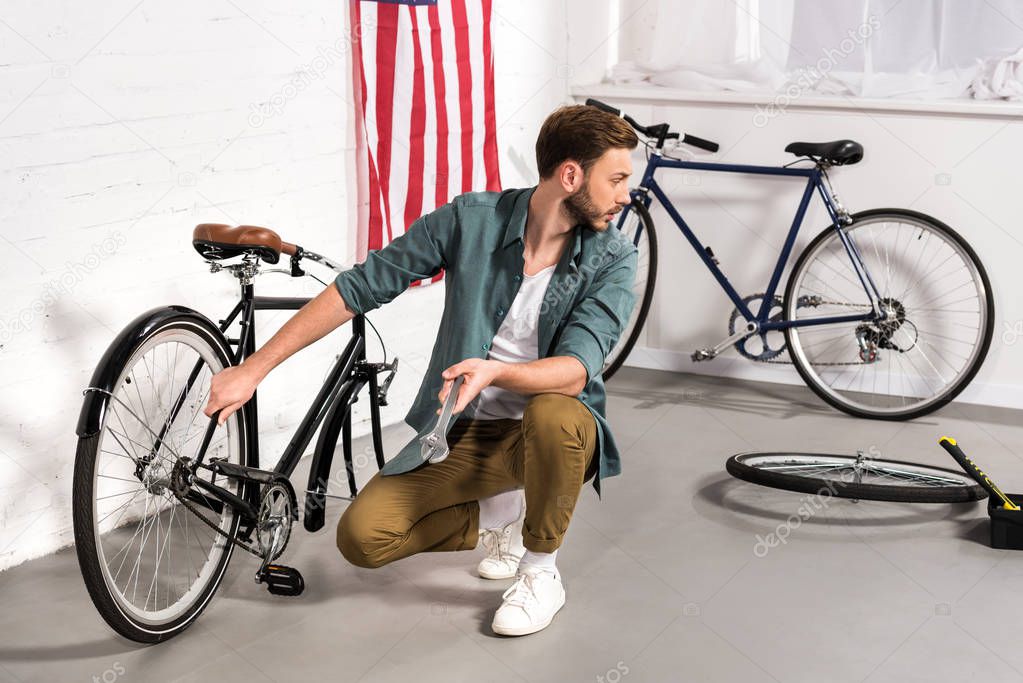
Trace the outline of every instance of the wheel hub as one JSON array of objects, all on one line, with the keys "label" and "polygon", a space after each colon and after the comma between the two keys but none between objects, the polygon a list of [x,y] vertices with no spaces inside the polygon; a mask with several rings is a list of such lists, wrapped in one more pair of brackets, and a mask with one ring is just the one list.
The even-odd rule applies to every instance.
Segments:
[{"label": "wheel hub", "polygon": [[[878,300],[878,307],[883,317],[875,322],[858,324],[855,332],[860,349],[859,354],[861,360],[867,363],[875,362],[879,357],[878,351],[882,349],[903,352],[910,350],[916,343],[916,328],[906,317],[906,310],[904,305],[897,299],[886,297]],[[894,335],[906,325],[912,327],[913,337],[912,343],[905,348],[901,347],[893,341]]]}]

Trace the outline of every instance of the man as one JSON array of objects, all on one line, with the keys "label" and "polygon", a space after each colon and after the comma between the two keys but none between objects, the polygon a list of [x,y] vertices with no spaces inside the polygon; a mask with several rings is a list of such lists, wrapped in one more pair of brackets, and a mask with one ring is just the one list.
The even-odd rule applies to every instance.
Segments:
[{"label": "man", "polygon": [[482,543],[489,552],[477,568],[482,579],[516,579],[505,592],[492,624],[495,633],[520,636],[545,628],[566,601],[555,559],[583,484],[591,478],[599,497],[601,478],[620,474],[619,456],[606,420],[602,370],[604,359],[617,342],[633,310],[637,249],[610,222],[629,202],[630,153],[639,140],[623,119],[581,104],[558,109],[545,120],[536,143],[539,185],[525,189],[464,194],[416,221],[404,234],[345,273],[293,317],[268,343],[239,366],[214,376],[206,416],[222,408],[221,421],[248,401],[259,381],[284,359],[349,320],[391,301],[412,283],[445,269],[445,306],[430,366],[406,420],[420,436],[431,430],[456,376],[464,376],[447,435],[450,453],[441,463],[422,464],[417,435],[367,483],[339,520],[336,542],[344,557],[357,566],[377,567],[420,552],[470,550]]}]

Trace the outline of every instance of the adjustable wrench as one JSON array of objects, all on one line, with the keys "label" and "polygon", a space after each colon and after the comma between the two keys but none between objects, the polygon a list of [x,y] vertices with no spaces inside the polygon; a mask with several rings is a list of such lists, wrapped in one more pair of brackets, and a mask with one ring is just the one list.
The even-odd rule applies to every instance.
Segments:
[{"label": "adjustable wrench", "polygon": [[464,379],[464,375],[460,375],[455,379],[446,399],[437,422],[432,430],[420,438],[422,445],[422,462],[438,463],[446,459],[449,453],[449,447],[446,440],[446,434],[448,430],[448,423],[452,416],[454,406]]}]

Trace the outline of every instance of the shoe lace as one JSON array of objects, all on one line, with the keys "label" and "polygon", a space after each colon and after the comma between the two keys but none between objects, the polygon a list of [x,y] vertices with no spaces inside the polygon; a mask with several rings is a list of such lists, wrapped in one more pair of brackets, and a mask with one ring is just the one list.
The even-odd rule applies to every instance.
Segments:
[{"label": "shoe lace", "polygon": [[501,561],[505,555],[505,548],[509,545],[505,542],[505,537],[508,536],[507,529],[484,529],[481,533],[481,541],[488,552],[488,557]]},{"label": "shoe lace", "polygon": [[506,604],[518,606],[528,611],[530,607],[538,605],[539,603],[533,583],[534,579],[534,574],[526,572],[521,572],[515,583],[505,591],[502,597]]}]

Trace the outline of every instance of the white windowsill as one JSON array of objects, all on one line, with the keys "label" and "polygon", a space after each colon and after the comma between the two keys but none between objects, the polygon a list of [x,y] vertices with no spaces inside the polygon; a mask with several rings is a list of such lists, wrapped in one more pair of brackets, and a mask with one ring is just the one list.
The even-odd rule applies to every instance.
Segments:
[{"label": "white windowsill", "polygon": [[839,110],[873,112],[919,113],[934,115],[964,115],[1014,119],[1023,117],[1023,103],[999,101],[949,100],[920,100],[869,98],[857,98],[841,96],[805,95],[790,99],[783,94],[743,93],[728,91],[695,91],[655,86],[600,84],[572,86],[569,93],[582,103],[588,96],[611,103],[632,102],[665,106],[685,104],[718,104],[742,106],[758,105],[765,107],[772,105],[789,110]]}]

